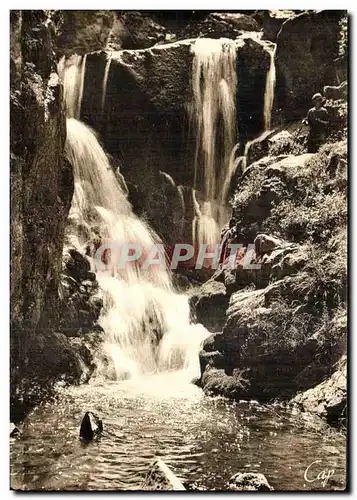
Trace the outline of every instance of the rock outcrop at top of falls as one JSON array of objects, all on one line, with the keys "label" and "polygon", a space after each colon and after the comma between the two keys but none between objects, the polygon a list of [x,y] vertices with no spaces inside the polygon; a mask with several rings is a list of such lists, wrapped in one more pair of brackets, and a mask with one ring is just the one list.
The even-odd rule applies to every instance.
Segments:
[{"label": "rock outcrop at top of falls", "polygon": [[[237,269],[230,269],[227,261],[191,300],[196,317],[214,334],[205,341],[200,357],[201,371],[201,385],[207,394],[219,394],[236,399],[287,400],[296,396],[293,402],[301,409],[312,412],[334,422],[345,418],[346,394],[345,364],[347,323],[347,268],[346,263],[347,241],[347,150],[346,131],[342,128],[340,132],[341,141],[333,134],[317,154],[306,154],[303,143],[289,140],[297,134],[291,129],[284,134],[280,131],[270,135],[263,148],[255,149],[255,159],[240,178],[233,201],[233,214],[240,232],[235,241],[244,247],[238,252]],[[244,254],[248,244],[253,244],[252,269],[244,268]],[[346,102],[331,101],[331,106],[344,113]]]}]

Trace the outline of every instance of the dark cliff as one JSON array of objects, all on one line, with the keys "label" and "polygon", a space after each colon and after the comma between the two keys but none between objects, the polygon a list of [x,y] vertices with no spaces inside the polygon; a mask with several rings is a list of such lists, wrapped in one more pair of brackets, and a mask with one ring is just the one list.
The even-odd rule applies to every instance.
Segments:
[{"label": "dark cliff", "polygon": [[11,165],[10,173],[11,185],[11,370],[12,378],[11,395],[12,403],[20,401],[23,395],[22,389],[27,383],[27,375],[34,374],[40,376],[46,369],[48,375],[65,372],[74,360],[64,339],[54,333],[58,322],[61,308],[58,288],[62,267],[62,258],[64,231],[73,192],[73,180],[72,169],[64,157],[64,145],[66,136],[65,117],[62,99],[62,86],[56,71],[54,27],[44,11],[11,11]]}]

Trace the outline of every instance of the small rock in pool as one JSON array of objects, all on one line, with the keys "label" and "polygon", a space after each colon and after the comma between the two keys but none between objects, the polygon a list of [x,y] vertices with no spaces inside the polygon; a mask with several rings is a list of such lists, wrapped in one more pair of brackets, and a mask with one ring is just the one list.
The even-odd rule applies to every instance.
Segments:
[{"label": "small rock in pool", "polygon": [[82,420],[80,430],[80,439],[84,441],[90,441],[97,437],[101,434],[103,430],[103,426],[102,421],[99,417],[92,412],[86,412]]},{"label": "small rock in pool", "polygon": [[229,483],[229,490],[234,491],[273,491],[274,488],[270,486],[266,478],[263,474],[259,473],[237,473],[230,478]]}]

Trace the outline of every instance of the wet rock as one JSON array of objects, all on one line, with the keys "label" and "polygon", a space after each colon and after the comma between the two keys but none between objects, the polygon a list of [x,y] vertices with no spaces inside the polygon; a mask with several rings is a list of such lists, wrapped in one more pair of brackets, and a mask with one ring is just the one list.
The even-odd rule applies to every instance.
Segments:
[{"label": "wet rock", "polygon": [[245,376],[245,370],[234,370],[230,376],[226,373],[228,366],[225,361],[225,368],[220,368],[207,364],[201,378],[201,386],[206,394],[211,396],[220,395],[231,399],[240,400],[245,400],[250,398],[249,381]]},{"label": "wet rock", "polygon": [[[297,391],[297,375],[313,362],[319,349],[327,347],[328,340],[323,337],[322,348],[317,340],[309,337],[311,325],[316,321],[301,309],[292,310],[281,301],[292,296],[294,278],[288,277],[259,290],[239,291],[231,295],[229,307],[226,314],[227,318],[222,334],[214,337],[214,352],[200,353],[202,374],[201,383],[203,389],[209,393],[220,394],[235,398],[254,399],[265,401],[275,397],[287,397]],[[324,369],[320,376],[328,369],[329,361],[327,357]],[[282,328],[282,324],[288,325],[289,333]]]},{"label": "wet rock", "polygon": [[272,177],[277,177],[281,180],[285,182],[292,182],[298,177],[302,175],[302,172],[307,166],[308,161],[312,158],[312,154],[308,153],[305,153],[300,155],[290,155],[271,165],[267,167],[266,172],[267,176]]},{"label": "wet rock", "polygon": [[275,489],[269,485],[267,478],[263,474],[259,473],[238,473],[230,478],[229,483],[229,489],[233,491],[272,491]]},{"label": "wet rock", "polygon": [[330,423],[334,423],[344,421],[347,417],[347,359],[344,355],[335,366],[335,370],[331,376],[316,386],[304,392],[297,395],[292,401],[293,404],[298,406],[302,410],[317,414],[321,417],[327,419]]},{"label": "wet rock", "polygon": [[75,53],[80,54],[84,54],[91,51],[103,49],[106,45],[112,28],[117,17],[113,11],[97,10],[62,10],[61,29],[58,39],[58,46],[60,55],[71,55]]},{"label": "wet rock", "polygon": [[80,253],[75,249],[69,249],[68,253],[64,255],[64,262],[66,270],[68,275],[74,278],[75,280],[80,281],[86,279],[88,274],[90,271],[90,264],[87,258]]},{"label": "wet rock", "polygon": [[164,490],[185,491],[186,489],[183,484],[175,475],[169,468],[161,459],[157,459],[153,464],[150,469],[142,487],[143,490]]},{"label": "wet rock", "polygon": [[339,100],[329,100],[325,103],[325,107],[328,112],[329,118],[329,132],[330,130],[329,140],[333,140],[342,141],[343,139],[347,139],[348,113],[348,104],[344,98]]},{"label": "wet rock", "polygon": [[283,114],[287,120],[291,120],[295,118],[300,119],[305,112],[311,107],[311,97],[317,92],[321,92],[324,86],[328,84],[333,85],[337,80],[335,60],[339,57],[340,21],[346,14],[345,10],[321,10],[319,11],[306,11],[285,21],[282,26],[276,40],[277,44],[276,61],[277,77],[281,84],[277,87],[276,100],[276,107],[281,110],[279,114]]},{"label": "wet rock", "polygon": [[102,421],[99,417],[92,412],[86,412],[82,420],[80,428],[80,439],[84,441],[90,441],[97,437],[101,434],[103,430],[103,426]]},{"label": "wet rock", "polygon": [[[218,350],[214,351],[207,352],[204,349],[200,351],[199,356],[201,374],[205,372],[208,366],[213,366],[216,368],[224,368],[225,366],[225,359],[221,352],[217,351]],[[206,381],[207,383],[207,378]]]}]

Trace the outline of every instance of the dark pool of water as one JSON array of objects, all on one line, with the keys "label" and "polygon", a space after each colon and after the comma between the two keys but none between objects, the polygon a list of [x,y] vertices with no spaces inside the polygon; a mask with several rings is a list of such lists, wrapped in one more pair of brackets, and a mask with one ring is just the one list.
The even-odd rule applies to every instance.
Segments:
[{"label": "dark pool of water", "polygon": [[[346,439],[344,435],[326,426],[305,421],[301,414],[292,413],[275,406],[263,406],[253,403],[232,403],[220,398],[207,398],[197,387],[185,383],[179,373],[149,377],[138,382],[128,381],[84,386],[63,390],[58,402],[45,404],[33,411],[25,421],[21,439],[11,441],[11,485],[13,489],[36,490],[137,490],[141,488],[149,467],[155,457],[161,457],[180,479],[186,482],[196,482],[208,489],[226,489],[229,478],[238,471],[263,473],[274,488],[280,490],[343,489],[345,482],[346,456]],[[99,440],[88,445],[81,444],[78,437],[81,418],[88,409],[103,417],[104,431]],[[326,485],[316,478],[320,472],[335,470]],[[314,462],[307,474],[308,483],[304,477],[305,469]]]}]

